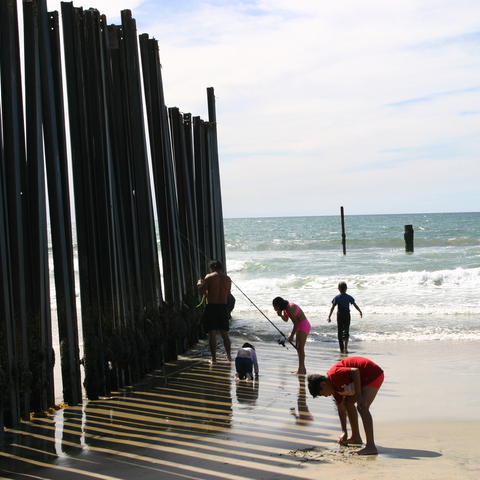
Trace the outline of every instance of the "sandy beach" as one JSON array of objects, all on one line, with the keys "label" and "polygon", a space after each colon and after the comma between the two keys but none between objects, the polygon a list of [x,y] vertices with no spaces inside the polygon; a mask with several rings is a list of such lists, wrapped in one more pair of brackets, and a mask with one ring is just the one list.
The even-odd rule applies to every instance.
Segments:
[{"label": "sandy beach", "polygon": [[[357,457],[350,454],[352,447],[338,447],[339,424],[332,400],[328,398],[313,398],[305,391],[303,378],[290,374],[296,367],[296,351],[273,344],[256,344],[260,367],[259,381],[235,383],[234,368],[220,353],[220,363],[209,365],[205,342],[187,356],[165,366],[140,385],[107,398],[62,410],[47,418],[24,422],[20,430],[7,432],[0,454],[0,477],[11,479],[159,479],[256,479],[275,480],[325,478],[334,479],[476,479],[480,477],[480,437],[480,381],[479,342],[389,342],[352,343],[350,355],[367,356],[385,369],[386,379],[371,409],[375,424],[375,433],[379,456]],[[333,344],[307,345],[306,365],[309,373],[323,373],[340,358]],[[232,338],[233,352],[244,340]]]}]

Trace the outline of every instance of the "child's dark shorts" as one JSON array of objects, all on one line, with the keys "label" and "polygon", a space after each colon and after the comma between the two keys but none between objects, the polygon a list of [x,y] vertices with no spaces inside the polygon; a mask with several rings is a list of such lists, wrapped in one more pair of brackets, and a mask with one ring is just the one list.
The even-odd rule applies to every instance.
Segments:
[{"label": "child's dark shorts", "polygon": [[238,374],[240,380],[241,380],[245,379],[247,372],[253,379],[253,362],[251,358],[246,356],[242,356],[238,357],[238,355],[235,360],[236,370]]}]

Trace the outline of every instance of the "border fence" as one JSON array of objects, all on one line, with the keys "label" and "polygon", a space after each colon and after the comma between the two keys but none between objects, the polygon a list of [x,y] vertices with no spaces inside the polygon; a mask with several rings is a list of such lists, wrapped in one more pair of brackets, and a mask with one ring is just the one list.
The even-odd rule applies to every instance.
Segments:
[{"label": "border fence", "polygon": [[[61,26],[59,12],[47,12],[46,0],[23,0],[23,38],[20,42],[16,0],[0,0],[0,138],[0,436],[4,426],[15,427],[33,411],[46,410],[54,404],[54,363],[60,361],[64,401],[73,406],[82,401],[81,368],[84,368],[84,386],[87,397],[93,400],[138,381],[150,371],[194,345],[203,334],[198,322],[196,279],[207,273],[208,259],[216,258],[226,265],[218,157],[214,90],[207,88],[208,122],[165,106],[158,43],[145,34],[137,36],[135,20],[128,9],[121,12],[121,25],[107,25],[106,17],[94,9],[75,8],[72,3],[61,3]],[[57,321],[61,359],[55,359],[52,336],[52,322]],[[75,278],[75,254],[78,261],[81,323],[78,319]],[[53,257],[54,286],[50,285],[49,248]],[[56,315],[51,312],[51,289],[55,287]],[[83,354],[80,359],[78,323],[82,326]]]}]

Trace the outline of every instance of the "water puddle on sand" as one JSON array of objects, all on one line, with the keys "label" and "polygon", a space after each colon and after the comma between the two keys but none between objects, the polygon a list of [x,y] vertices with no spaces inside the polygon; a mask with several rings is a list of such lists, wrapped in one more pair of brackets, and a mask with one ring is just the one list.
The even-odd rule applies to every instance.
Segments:
[{"label": "water puddle on sand", "polygon": [[22,423],[18,429],[7,429],[0,453],[0,477],[14,479],[31,477],[55,480],[69,477],[77,479],[98,478],[107,480],[137,478],[177,478],[214,479],[266,478],[273,474],[280,480],[301,479],[298,459],[287,452],[308,448],[330,437],[325,428],[339,430],[329,402],[307,400],[303,376],[291,375],[292,365],[296,363],[296,356],[276,345],[263,345],[258,349],[261,354],[260,380],[235,382],[235,367],[220,354],[218,364],[210,365],[207,358],[184,358],[166,365],[135,386],[94,401],[85,401],[82,405],[67,408],[45,418],[38,418]]}]

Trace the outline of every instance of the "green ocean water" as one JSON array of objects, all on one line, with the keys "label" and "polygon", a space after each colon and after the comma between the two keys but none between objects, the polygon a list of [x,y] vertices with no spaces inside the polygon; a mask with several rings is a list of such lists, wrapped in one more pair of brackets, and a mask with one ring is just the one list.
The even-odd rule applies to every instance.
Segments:
[{"label": "green ocean water", "polygon": [[[346,241],[346,255],[343,255],[340,216],[225,219],[225,234],[227,253],[227,269],[235,284],[233,288],[236,304],[231,325],[232,331],[251,340],[270,341],[277,333],[257,309],[262,311],[271,321],[278,322],[270,303],[275,296],[281,296],[300,305],[313,325],[309,341],[336,341],[335,325],[325,323],[339,281],[347,281],[350,293],[364,312],[362,320],[354,310],[352,314],[352,334],[358,341],[383,341],[405,339],[422,341],[447,339],[467,341],[480,338],[480,213],[450,213],[446,214],[368,215],[345,217]],[[412,225],[414,232],[414,253],[405,253],[404,225]],[[282,321],[279,328],[286,328]]]}]

